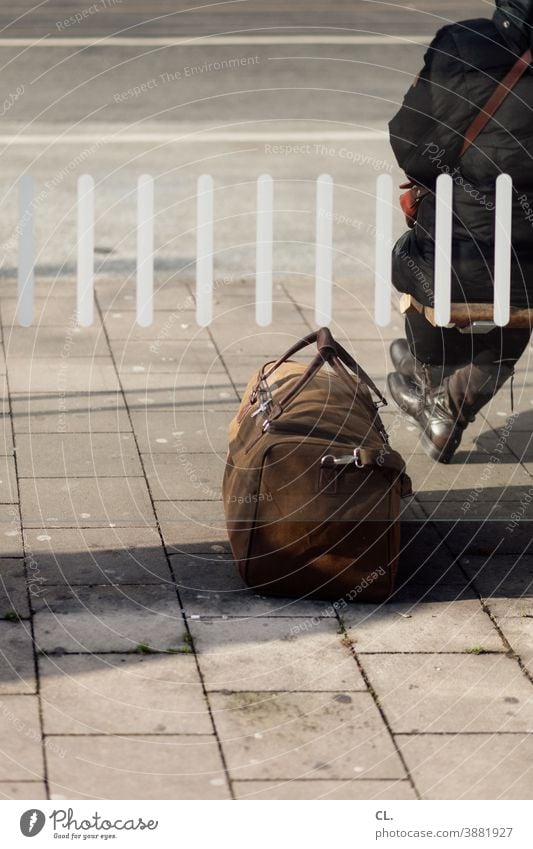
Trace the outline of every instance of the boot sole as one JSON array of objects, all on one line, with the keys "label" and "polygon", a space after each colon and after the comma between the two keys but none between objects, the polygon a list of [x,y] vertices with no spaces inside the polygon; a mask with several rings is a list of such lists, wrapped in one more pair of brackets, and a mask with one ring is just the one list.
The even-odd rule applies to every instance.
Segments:
[{"label": "boot sole", "polygon": [[456,434],[457,428],[452,434],[445,447],[441,450],[438,449],[420,425],[417,419],[409,414],[404,407],[395,400],[391,388],[388,377],[387,379],[389,392],[394,400],[396,405],[406,419],[415,424],[419,432],[422,446],[426,454],[433,460],[442,464],[449,464],[458,448],[460,444],[462,436],[462,430]]}]

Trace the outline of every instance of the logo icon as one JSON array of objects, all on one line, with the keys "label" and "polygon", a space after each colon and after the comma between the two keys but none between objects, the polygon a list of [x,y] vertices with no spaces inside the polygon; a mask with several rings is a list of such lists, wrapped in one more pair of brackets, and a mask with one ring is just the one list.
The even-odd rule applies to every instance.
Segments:
[{"label": "logo icon", "polygon": [[41,810],[35,809],[30,809],[23,813],[20,819],[20,828],[23,835],[27,837],[33,837],[40,833],[44,826],[46,819],[45,815]]}]

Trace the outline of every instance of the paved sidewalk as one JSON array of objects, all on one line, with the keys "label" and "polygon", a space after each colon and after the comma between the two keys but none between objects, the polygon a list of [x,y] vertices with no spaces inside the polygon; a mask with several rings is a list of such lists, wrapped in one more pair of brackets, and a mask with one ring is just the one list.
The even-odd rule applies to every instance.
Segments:
[{"label": "paved sidewalk", "polygon": [[[533,628],[531,522],[533,515],[533,379],[525,356],[515,380],[515,416],[510,419],[509,391],[505,388],[468,432],[455,462],[447,467],[432,464],[418,446],[415,430],[390,407],[384,412],[393,445],[404,453],[417,495],[405,505],[401,585],[391,604],[380,607],[351,604],[336,618],[328,604],[259,598],[243,588],[231,560],[224,530],[220,491],[228,425],[249,375],[263,360],[281,352],[312,327],[313,281],[302,278],[275,288],[274,325],[264,331],[254,325],[253,281],[223,281],[217,291],[216,318],[208,330],[196,328],[189,283],[179,278],[157,281],[155,321],[147,330],[135,326],[134,281],[99,280],[97,318],[92,329],[74,328],[74,281],[39,280],[34,328],[14,327],[15,285],[5,281],[0,306],[5,350],[0,489],[0,752],[0,798],[406,798],[530,798],[533,786]],[[399,314],[383,332],[376,328],[368,311],[374,297],[370,281],[353,294],[348,284],[336,286],[334,332],[344,339],[380,386],[385,384],[388,342],[401,331]]]}]

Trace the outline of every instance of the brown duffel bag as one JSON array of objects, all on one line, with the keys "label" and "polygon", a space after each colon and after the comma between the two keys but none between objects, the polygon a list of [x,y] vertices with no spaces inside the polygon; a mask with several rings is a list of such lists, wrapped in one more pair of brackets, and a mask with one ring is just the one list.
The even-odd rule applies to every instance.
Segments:
[{"label": "brown duffel bag", "polygon": [[[244,582],[262,594],[354,600],[373,602],[383,601],[393,591],[400,546],[400,498],[412,491],[401,455],[391,449],[377,407],[387,401],[348,352],[336,341],[326,327],[303,338],[275,363],[266,363],[249,382],[240,408],[229,429],[230,444],[223,484],[223,494],[228,533],[234,555]],[[308,367],[289,359],[297,352],[316,341],[318,352]],[[370,389],[377,395],[378,403],[373,402]]]}]

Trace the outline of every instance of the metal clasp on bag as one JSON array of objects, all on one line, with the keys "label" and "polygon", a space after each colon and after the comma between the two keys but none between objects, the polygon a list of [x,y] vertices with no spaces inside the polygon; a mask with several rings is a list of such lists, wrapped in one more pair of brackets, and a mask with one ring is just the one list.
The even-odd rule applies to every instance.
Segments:
[{"label": "metal clasp on bag", "polygon": [[321,466],[347,466],[353,464],[358,468],[364,468],[364,465],[361,461],[360,452],[360,448],[355,448],[352,454],[336,457],[330,454],[321,458]]},{"label": "metal clasp on bag", "polygon": [[266,400],[261,403],[256,411],[252,413],[251,418],[254,418],[263,413],[266,413],[268,409],[272,402],[271,400]]}]

